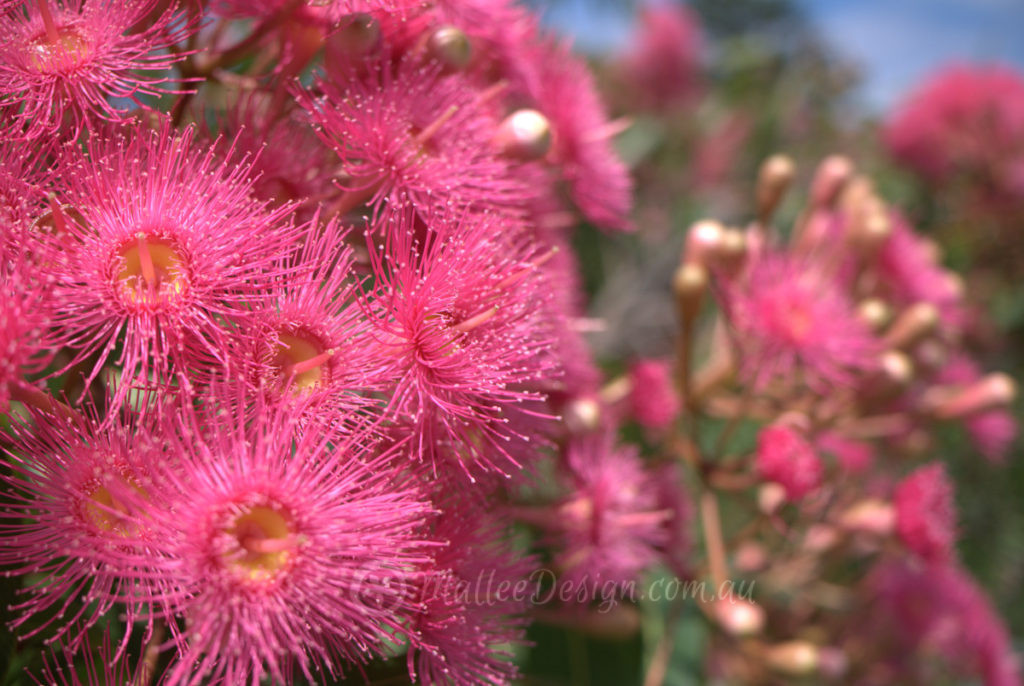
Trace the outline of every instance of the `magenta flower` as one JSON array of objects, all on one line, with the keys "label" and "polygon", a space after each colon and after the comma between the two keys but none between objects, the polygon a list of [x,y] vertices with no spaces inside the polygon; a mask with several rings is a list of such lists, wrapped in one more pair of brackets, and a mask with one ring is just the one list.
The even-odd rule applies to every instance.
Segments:
[{"label": "magenta flower", "polygon": [[[441,216],[418,242],[413,236],[416,225],[409,213],[402,218],[392,218],[393,226],[382,231],[387,238],[379,251],[369,236],[376,288],[367,307],[378,333],[383,361],[382,377],[393,379],[390,412],[415,424],[415,454],[428,457],[436,463],[450,457],[466,475],[488,471],[508,474],[520,464],[512,453],[512,442],[529,440],[513,427],[517,414],[529,411],[525,403],[542,399],[530,386],[558,375],[552,358],[546,354],[552,338],[540,311],[546,296],[532,250],[496,219],[471,215],[461,221]],[[526,443],[526,452],[535,458],[536,448]]]},{"label": "magenta flower", "polygon": [[[919,681],[911,671],[913,664],[906,659],[914,652],[926,660],[920,661],[932,668],[938,659],[958,674],[980,677],[985,686],[1018,686],[1021,682],[1020,668],[1007,630],[988,600],[968,574],[954,564],[924,566],[898,562],[889,562],[878,566],[868,579],[868,587],[873,595],[873,601],[868,605],[863,630],[881,638],[880,644],[888,648],[893,665],[911,681]],[[926,673],[934,675],[934,669]]]},{"label": "magenta flower", "polygon": [[893,498],[897,516],[896,527],[898,534],[908,548],[929,562],[947,562],[953,557],[956,534],[956,517],[953,500],[953,487],[941,463],[934,463],[917,469],[904,479],[896,489]]},{"label": "magenta flower", "polygon": [[59,342],[77,349],[76,362],[98,353],[91,375],[96,376],[118,342],[123,345],[116,359],[128,380],[138,381],[154,375],[163,377],[175,364],[180,372],[207,364],[219,351],[208,341],[217,328],[217,321],[264,297],[265,287],[279,275],[273,271],[294,247],[298,229],[286,222],[288,207],[271,211],[250,197],[251,184],[245,160],[221,161],[213,150],[193,147],[194,129],[173,134],[166,125],[156,131],[130,126],[89,145],[87,155],[73,153],[62,163],[62,199],[76,211],[77,218],[66,217],[66,234],[49,238],[60,258],[53,259],[55,325],[59,328]]},{"label": "magenta flower", "polygon": [[935,246],[923,237],[916,234],[906,220],[895,212],[892,216],[893,232],[880,249],[875,262],[880,278],[880,286],[886,296],[899,306],[907,306],[922,302],[931,303],[937,308],[945,328],[957,335],[969,322],[969,317],[962,293],[962,287],[955,274],[938,263]]},{"label": "magenta flower", "polygon": [[462,686],[508,683],[518,675],[509,646],[523,643],[527,604],[533,590],[528,584],[528,577],[535,567],[535,560],[512,548],[503,526],[476,507],[455,501],[446,504],[446,513],[438,517],[434,535],[447,543],[437,550],[429,574],[424,578],[421,595],[424,608],[411,623],[411,647],[407,657],[411,678],[423,684]]},{"label": "magenta flower", "polygon": [[644,104],[659,109],[664,109],[687,102],[693,98],[699,89],[700,54],[702,38],[698,20],[684,4],[673,3],[645,4],[639,11],[638,22],[627,51],[620,59],[623,81]]},{"label": "magenta flower", "polygon": [[993,185],[988,189],[998,196],[1024,198],[1017,165],[1024,150],[1024,76],[1008,67],[989,65],[953,65],[940,70],[924,82],[890,115],[885,127],[885,143],[897,159],[932,181],[947,184],[966,174],[974,175],[979,181]]},{"label": "magenta flower", "polygon": [[553,147],[547,158],[556,164],[567,183],[573,200],[585,218],[601,228],[619,231],[631,231],[635,228],[630,219],[632,183],[627,169],[613,148],[611,139],[617,131],[616,126],[608,121],[597,93],[593,78],[586,66],[566,45],[549,39],[526,47],[530,70],[521,76],[524,82],[520,85],[550,122],[553,138]]},{"label": "magenta flower", "polygon": [[166,85],[173,79],[165,73],[184,57],[171,48],[198,29],[174,9],[168,9],[144,29],[137,31],[139,24],[157,7],[157,0],[84,2],[80,0],[62,0],[58,3],[42,0],[22,3],[22,8],[0,15],[0,109],[5,108],[18,122],[27,126],[26,135],[31,138],[52,134],[66,124],[73,136],[90,118],[117,119],[123,115],[110,99],[127,99],[144,108],[142,97],[181,92]]},{"label": "magenta flower", "polygon": [[624,585],[636,580],[641,572],[660,560],[663,548],[673,537],[667,525],[674,516],[670,508],[665,510],[654,475],[645,469],[634,449],[613,445],[611,433],[600,432],[575,439],[569,444],[567,458],[569,492],[557,507],[558,518],[550,524],[558,549],[554,562],[561,573],[560,582],[572,593],[605,600],[620,592]]},{"label": "magenta flower", "polygon": [[[395,459],[364,436],[300,430],[301,407],[267,405],[259,398],[233,398],[216,389],[199,410],[187,402],[163,424],[171,454],[178,456],[178,468],[163,468],[145,502],[137,503],[138,520],[146,522],[159,546],[158,555],[140,550],[156,567],[162,585],[149,598],[171,622],[186,620],[173,637],[179,656],[166,675],[168,684],[195,683],[207,678],[233,684],[254,683],[264,677],[287,684],[296,670],[313,682],[318,669],[337,675],[346,665],[386,651],[385,641],[403,630],[403,619],[417,610],[414,583],[429,558],[423,550],[422,523],[432,511],[412,482],[393,467]],[[246,416],[232,415],[232,407],[253,406]]]},{"label": "magenta flower", "polygon": [[36,579],[21,592],[28,597],[12,607],[18,614],[11,627],[32,627],[24,637],[46,630],[53,637],[68,635],[68,646],[75,649],[82,634],[68,634],[76,626],[82,632],[114,607],[116,599],[126,601],[127,627],[146,614],[137,598],[150,578],[145,557],[135,559],[128,549],[150,550],[147,522],[131,517],[131,502],[145,499],[152,486],[150,466],[162,460],[161,445],[151,432],[149,420],[128,414],[124,419],[58,417],[32,409],[33,427],[13,424],[15,442],[7,454],[7,468],[0,477],[4,486],[0,514],[0,564],[13,574],[36,574]]},{"label": "magenta flower", "polygon": [[[150,683],[149,667],[141,658],[132,662],[127,655],[119,655],[108,630],[103,634],[102,642],[97,646],[92,643],[87,634],[82,633],[83,639],[77,647],[60,642],[43,655],[42,681],[31,676],[39,686],[110,686],[122,684]],[[80,657],[76,664],[76,655]],[[99,659],[93,659],[98,655]]]},{"label": "magenta flower", "polygon": [[787,499],[794,502],[800,500],[817,489],[821,485],[824,474],[823,464],[813,448],[797,430],[785,424],[777,424],[762,428],[758,435],[755,462],[757,473],[762,479],[780,484],[784,488]]},{"label": "magenta flower", "polygon": [[854,382],[856,372],[862,372],[875,366],[880,345],[856,314],[849,299],[832,277],[812,263],[774,251],[767,251],[756,258],[743,283],[732,284],[726,289],[725,304],[742,356],[742,374],[754,384],[763,386],[776,379],[801,379],[814,389],[821,391],[836,384],[848,385]]},{"label": "magenta flower", "polygon": [[239,366],[244,370],[242,376],[254,389],[266,394],[269,403],[284,402],[292,398],[325,420],[345,419],[348,413],[368,406],[372,401],[358,393],[378,389],[384,384],[375,372],[379,367],[380,352],[372,335],[372,327],[355,300],[356,280],[352,271],[352,249],[345,244],[345,232],[333,222],[322,228],[316,216],[307,228],[300,251],[288,256],[275,271],[284,275],[265,290],[262,297],[237,314],[223,333],[223,344],[229,359],[228,376],[236,379]]},{"label": "magenta flower", "polygon": [[0,128],[0,260],[10,254],[8,249],[15,241],[11,233],[17,228],[24,228],[36,214],[45,197],[43,190],[49,175],[42,167],[41,161],[49,146],[26,146],[12,129]]},{"label": "magenta flower", "polygon": [[335,149],[350,180],[338,183],[356,203],[369,202],[378,209],[385,200],[399,206],[408,201],[422,211],[442,211],[446,207],[472,208],[481,212],[515,212],[529,193],[511,174],[510,163],[499,155],[493,140],[498,123],[491,102],[461,75],[442,76],[436,66],[425,66],[407,58],[395,65],[387,58],[363,65],[365,73],[351,73],[339,81],[321,79],[317,86],[325,94],[316,100],[307,95],[303,101],[320,128],[323,139]]},{"label": "magenta flower", "polygon": [[675,388],[671,363],[660,360],[639,360],[630,366],[629,373],[631,389],[629,398],[633,417],[644,427],[652,429],[663,429],[671,425],[678,415],[681,408],[681,401]]},{"label": "magenta flower", "polygon": [[53,282],[38,267],[25,249],[24,230],[15,231],[12,225],[6,225],[0,252],[0,413],[7,413],[12,395],[17,396],[32,392],[26,376],[42,373],[55,353],[50,334],[50,305],[49,292]]}]

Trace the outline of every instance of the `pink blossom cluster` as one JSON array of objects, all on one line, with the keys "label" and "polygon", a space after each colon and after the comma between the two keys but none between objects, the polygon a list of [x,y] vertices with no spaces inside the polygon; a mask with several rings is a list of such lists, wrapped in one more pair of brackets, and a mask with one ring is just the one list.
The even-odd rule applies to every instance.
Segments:
[{"label": "pink blossom cluster", "polygon": [[937,72],[925,81],[889,116],[884,129],[885,143],[895,158],[931,182],[947,188],[966,182],[984,193],[978,200],[988,203],[1020,202],[1024,197],[1024,77],[1010,67],[995,65],[952,65]]},{"label": "pink blossom cluster", "polygon": [[[634,360],[608,381],[587,349],[584,297],[570,233],[581,220],[612,234],[631,231],[631,180],[612,143],[623,124],[608,119],[586,64],[511,0],[0,0],[0,582],[15,592],[5,628],[42,652],[33,677],[46,683],[164,685],[400,681],[457,686],[512,683],[532,620],[620,638],[640,630],[643,581],[756,581],[755,597],[716,596],[697,605],[710,624],[707,669],[719,680],[766,684],[797,676],[847,684],[927,683],[936,654],[948,669],[998,686],[1021,683],[1007,631],[958,560],[953,480],[930,441],[940,425],[960,425],[986,460],[999,465],[1017,435],[1011,379],[982,369],[965,341],[976,316],[940,253],[841,156],[823,161],[790,232],[771,219],[796,171],[788,157],[767,160],[757,184],[756,217],[746,229],[703,220],[692,227],[671,286],[679,321],[673,358]],[[667,100],[685,101],[695,87],[697,31],[689,16],[663,7],[647,13],[645,43],[626,61],[641,89],[673,81]],[[750,129],[741,116],[724,125],[697,167],[714,184]],[[648,683],[660,683],[673,632],[654,648]]]},{"label": "pink blossom cluster", "polygon": [[[1017,433],[1017,424],[1007,408],[1015,396],[1015,383],[1003,373],[983,374],[968,351],[964,336],[974,316],[956,276],[941,265],[937,247],[915,232],[845,157],[829,157],[816,169],[807,203],[786,234],[771,219],[796,171],[791,160],[777,155],[763,165],[757,188],[757,218],[744,230],[705,220],[692,226],[673,284],[681,321],[678,364],[684,405],[692,411],[677,449],[697,469],[705,488],[705,537],[718,540],[717,497],[751,497],[758,514],[740,529],[730,548],[708,549],[710,575],[740,572],[762,584],[765,606],[726,606],[715,616],[724,632],[736,639],[758,636],[761,653],[747,658],[726,648],[720,658],[723,674],[756,682],[767,674],[820,678],[831,683],[879,684],[927,682],[937,658],[945,671],[979,678],[991,686],[1021,683],[1019,667],[1005,628],[983,593],[960,566],[956,549],[958,532],[953,483],[931,440],[939,424],[956,423],[966,430],[980,456],[999,464]],[[711,328],[697,327],[708,296],[718,305]],[[710,352],[699,358],[698,329],[710,332]],[[718,428],[713,441],[704,436],[708,421]],[[739,439],[743,424],[753,438]]]},{"label": "pink blossom cluster", "polygon": [[617,125],[607,120],[586,66],[526,10],[503,0],[274,2],[118,0],[2,1],[0,7],[0,409],[4,415],[0,565],[19,587],[9,627],[23,641],[55,644],[40,679],[81,684],[75,668],[96,647],[108,671],[91,664],[85,681],[180,684],[316,681],[364,674],[377,659],[398,659],[411,678],[426,684],[506,684],[517,674],[511,650],[524,642],[529,598],[468,596],[452,590],[486,575],[500,587],[526,579],[540,562],[511,535],[509,500],[538,483],[542,463],[555,459],[567,482],[550,500],[563,516],[544,522],[559,556],[560,583],[632,579],[667,553],[676,512],[664,509],[649,466],[606,434],[570,440],[559,418],[571,400],[596,390],[599,376],[579,333],[580,297],[567,232],[581,217],[608,231],[630,231],[630,181],[611,144]]}]

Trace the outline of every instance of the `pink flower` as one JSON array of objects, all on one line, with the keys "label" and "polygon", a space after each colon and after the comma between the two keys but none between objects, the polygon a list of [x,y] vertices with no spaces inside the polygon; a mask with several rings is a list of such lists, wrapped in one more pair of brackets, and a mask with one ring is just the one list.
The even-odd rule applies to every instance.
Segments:
[{"label": "pink flower", "polygon": [[947,562],[953,557],[956,534],[956,518],[953,500],[953,488],[941,463],[934,463],[915,470],[898,485],[893,497],[897,516],[896,527],[898,534],[908,548],[929,562]]},{"label": "pink flower", "polygon": [[661,559],[661,551],[671,538],[668,525],[673,513],[662,507],[654,474],[647,471],[633,448],[614,446],[609,431],[574,439],[568,446],[567,463],[569,492],[557,507],[558,519],[551,524],[553,537],[559,548],[554,561],[561,574],[560,581],[575,598],[579,594],[606,599],[619,592],[625,584],[636,580],[641,572]]},{"label": "pink flower", "polygon": [[[152,675],[148,674],[146,664],[143,659],[134,660],[123,654],[119,655],[116,647],[112,642],[109,629],[102,635],[102,642],[97,646],[91,641],[86,633],[82,633],[83,639],[77,648],[61,641],[43,655],[42,681],[36,679],[36,683],[52,686],[110,686],[114,684],[123,684],[148,683]],[[81,659],[76,665],[75,654],[85,657],[83,674],[79,674],[79,668],[83,666]]]},{"label": "pink flower", "polygon": [[461,220],[439,216],[418,240],[414,236],[417,226],[410,212],[401,217],[388,217],[393,226],[378,231],[386,237],[382,246],[375,245],[374,233],[368,234],[376,287],[367,306],[377,331],[383,365],[381,376],[391,381],[390,413],[415,425],[413,454],[433,460],[436,466],[447,458],[468,475],[486,470],[508,475],[520,464],[511,451],[521,442],[525,454],[535,459],[536,451],[516,429],[517,414],[528,411],[526,403],[543,399],[531,386],[557,376],[554,360],[548,354],[552,336],[541,314],[546,295],[532,247],[494,218],[469,215]]},{"label": "pink flower", "polygon": [[644,5],[639,11],[638,22],[626,53],[621,59],[622,80],[629,89],[640,97],[643,103],[658,109],[664,109],[690,100],[699,89],[699,79],[701,38],[698,20],[686,6],[675,2]]},{"label": "pink flower", "polygon": [[145,594],[147,561],[127,554],[130,545],[147,552],[150,538],[146,523],[130,517],[130,503],[145,498],[152,485],[150,466],[162,460],[160,440],[151,431],[151,421],[128,413],[120,422],[112,416],[102,419],[89,407],[90,418],[55,416],[30,408],[33,426],[13,424],[14,442],[7,455],[7,466],[0,479],[4,486],[0,514],[0,564],[14,574],[34,574],[35,580],[24,589],[27,597],[12,608],[17,614],[12,627],[33,627],[23,636],[27,637],[46,630],[53,638],[68,635],[68,647],[76,647],[85,630],[115,606],[115,600],[126,600],[127,627],[144,615],[137,594]]},{"label": "pink flower", "polygon": [[43,190],[49,175],[43,168],[42,162],[49,146],[25,145],[11,128],[0,127],[0,260],[9,254],[8,248],[15,242],[10,234],[17,228],[24,228],[37,213],[45,198]]},{"label": "pink flower", "polygon": [[631,231],[635,229],[630,219],[632,183],[627,168],[614,150],[612,139],[617,131],[616,126],[608,121],[591,75],[585,64],[571,52],[568,46],[548,38],[536,46],[525,47],[533,70],[522,75],[524,83],[518,84],[550,122],[553,134],[553,146],[547,158],[555,163],[568,184],[572,198],[585,218],[601,228],[619,231]]},{"label": "pink flower", "polygon": [[[276,682],[290,682],[294,670],[315,681],[314,670],[336,675],[348,664],[386,651],[385,640],[404,630],[404,622],[416,609],[414,586],[421,568],[429,559],[423,550],[422,523],[432,512],[411,479],[394,469],[394,451],[381,453],[365,435],[301,430],[297,421],[301,411],[291,406],[270,406],[253,397],[232,398],[215,388],[199,411],[188,401],[163,426],[171,455],[177,456],[178,468],[156,467],[161,471],[145,501],[134,504],[140,521],[146,522],[160,548],[138,554],[154,559],[161,585],[149,598],[174,625],[180,618],[187,620],[172,637],[179,653],[166,678],[169,684],[196,683],[202,677],[234,684],[254,682],[265,676]],[[232,407],[255,405],[247,417],[232,415]]]},{"label": "pink flower", "polygon": [[848,297],[831,276],[816,265],[805,260],[768,250],[756,258],[744,282],[729,285],[725,293],[725,304],[742,356],[742,373],[754,384],[762,386],[776,379],[799,379],[820,392],[836,384],[849,385],[857,379],[856,374],[874,367],[881,346],[856,314]]},{"label": "pink flower", "polygon": [[641,360],[634,363],[629,370],[629,378],[631,383],[630,402],[633,416],[642,426],[652,429],[663,429],[669,426],[678,416],[681,406],[681,401],[675,389],[670,362],[658,360]]},{"label": "pink flower", "polygon": [[[49,331],[50,319],[50,292],[53,280],[46,276],[25,249],[25,232],[10,229],[0,252],[0,413],[7,413],[11,397],[30,388],[25,376],[41,373],[53,358],[55,352]],[[10,239],[10,247],[5,243]]]},{"label": "pink flower", "polygon": [[908,306],[920,302],[932,303],[938,310],[944,327],[955,333],[960,332],[969,321],[968,313],[964,303],[959,283],[954,274],[937,263],[935,249],[927,240],[915,233],[907,221],[897,212],[892,217],[892,232],[877,255],[875,264],[880,277],[880,285],[886,296],[899,306]]},{"label": "pink flower", "polygon": [[350,73],[337,81],[321,79],[316,86],[324,95],[315,99],[305,95],[303,102],[320,128],[321,137],[337,151],[348,179],[339,183],[356,206],[368,201],[378,210],[385,200],[398,207],[408,202],[423,212],[443,211],[445,207],[471,208],[481,212],[517,212],[529,193],[512,175],[509,161],[499,156],[493,140],[498,122],[493,104],[462,75],[443,76],[436,65],[423,65],[410,58],[394,64],[388,59],[379,59],[364,66],[365,74]]},{"label": "pink flower", "polygon": [[902,665],[901,675],[909,682],[920,681],[925,674],[915,675],[909,671],[908,654],[916,651],[930,669],[927,674],[934,675],[934,661],[939,659],[958,673],[980,677],[986,686],[1020,686],[1021,678],[1018,658],[1014,654],[1007,630],[985,596],[968,574],[954,564],[941,564],[924,567],[903,562],[888,562],[875,569],[867,581],[875,600],[868,605],[864,630],[879,638],[880,644],[889,650],[895,665]]},{"label": "pink flower", "polygon": [[272,270],[282,276],[265,289],[261,298],[243,306],[219,336],[229,362],[227,372],[230,379],[244,378],[254,390],[265,394],[270,403],[294,400],[325,420],[344,419],[347,413],[367,406],[372,402],[358,393],[381,388],[383,381],[375,374],[379,366],[380,351],[373,338],[371,325],[356,301],[357,281],[352,271],[352,249],[346,245],[346,233],[334,221],[321,228],[318,215],[307,228],[299,251],[283,259]]},{"label": "pink flower", "polygon": [[780,484],[784,488],[788,501],[799,501],[819,487],[823,481],[824,468],[813,448],[802,435],[793,428],[784,424],[776,424],[762,429],[758,435],[755,462],[757,473],[762,479]]},{"label": "pink flower", "polygon": [[894,157],[924,176],[939,183],[950,183],[963,174],[969,174],[986,183],[992,184],[995,194],[1013,196],[1019,192],[1014,166],[1024,151],[1024,77],[1009,67],[989,65],[952,65],[938,72],[922,83],[888,119],[885,130],[885,141]]},{"label": "pink flower", "polygon": [[815,444],[820,450],[833,455],[842,469],[849,474],[862,474],[868,472],[874,464],[877,456],[874,446],[867,442],[847,438],[837,432],[826,432],[817,437]]},{"label": "pink flower", "polygon": [[509,647],[523,642],[527,603],[533,588],[528,585],[528,577],[535,567],[535,560],[512,548],[501,524],[476,506],[456,501],[446,503],[443,514],[437,518],[434,536],[447,542],[436,552],[430,571],[423,581],[421,596],[424,608],[411,623],[411,647],[407,658],[411,678],[425,684],[465,686],[508,683],[518,675]]},{"label": "pink flower", "polygon": [[98,353],[91,375],[96,376],[118,342],[123,344],[117,359],[126,379],[138,381],[153,376],[165,376],[174,365],[180,372],[212,363],[219,350],[209,342],[219,319],[265,297],[265,287],[278,275],[272,270],[294,247],[298,229],[286,222],[288,207],[272,211],[250,198],[251,185],[245,160],[219,161],[213,150],[193,147],[194,129],[175,134],[165,125],[155,132],[132,125],[96,142],[91,139],[86,154],[72,153],[62,164],[62,198],[77,212],[77,218],[66,217],[66,234],[48,239],[58,257],[52,260],[55,324],[59,329],[59,343],[77,348],[76,362]]},{"label": "pink flower", "polygon": [[165,86],[171,80],[166,74],[183,56],[169,49],[198,29],[174,9],[167,9],[143,30],[132,32],[157,6],[156,0],[142,0],[137,2],[64,0],[55,6],[48,0],[23,3],[22,9],[0,14],[0,109],[7,100],[7,110],[19,123],[27,125],[26,135],[32,139],[52,133],[68,124],[71,137],[91,118],[118,119],[123,114],[111,103],[111,99],[129,99],[139,106],[145,106],[142,97],[180,92]]}]

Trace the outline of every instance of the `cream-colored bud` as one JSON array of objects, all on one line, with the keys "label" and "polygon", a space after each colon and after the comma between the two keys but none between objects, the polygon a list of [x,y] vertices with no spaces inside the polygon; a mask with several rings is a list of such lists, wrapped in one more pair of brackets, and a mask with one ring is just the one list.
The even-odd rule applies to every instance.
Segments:
[{"label": "cream-colored bud", "polygon": [[794,161],[788,156],[776,154],[765,160],[760,167],[758,179],[755,193],[758,217],[762,222],[767,222],[775,211],[791,184],[796,174],[796,166]]},{"label": "cream-colored bud", "polygon": [[807,641],[799,640],[793,640],[765,648],[765,662],[772,670],[788,676],[797,677],[803,677],[815,674],[819,666],[819,650],[817,646]]},{"label": "cream-colored bud", "polygon": [[546,155],[552,144],[552,133],[549,120],[539,111],[531,109],[522,109],[514,112],[507,117],[498,128],[496,139],[498,146],[506,154],[517,159],[528,160],[540,159]]}]

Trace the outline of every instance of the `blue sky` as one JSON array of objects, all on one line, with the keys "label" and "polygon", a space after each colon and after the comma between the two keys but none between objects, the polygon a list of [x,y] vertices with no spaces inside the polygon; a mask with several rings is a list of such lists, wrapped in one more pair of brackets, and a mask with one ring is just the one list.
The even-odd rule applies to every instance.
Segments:
[{"label": "blue sky", "polygon": [[[873,109],[885,108],[894,103],[921,78],[939,66],[955,61],[1009,62],[1024,70],[1024,0],[796,0],[827,39],[839,52],[862,67],[865,79],[862,95],[866,104]],[[591,48],[621,42],[629,34],[628,20],[613,3],[583,0],[562,0],[546,12],[548,20],[573,36],[582,48]]]}]

